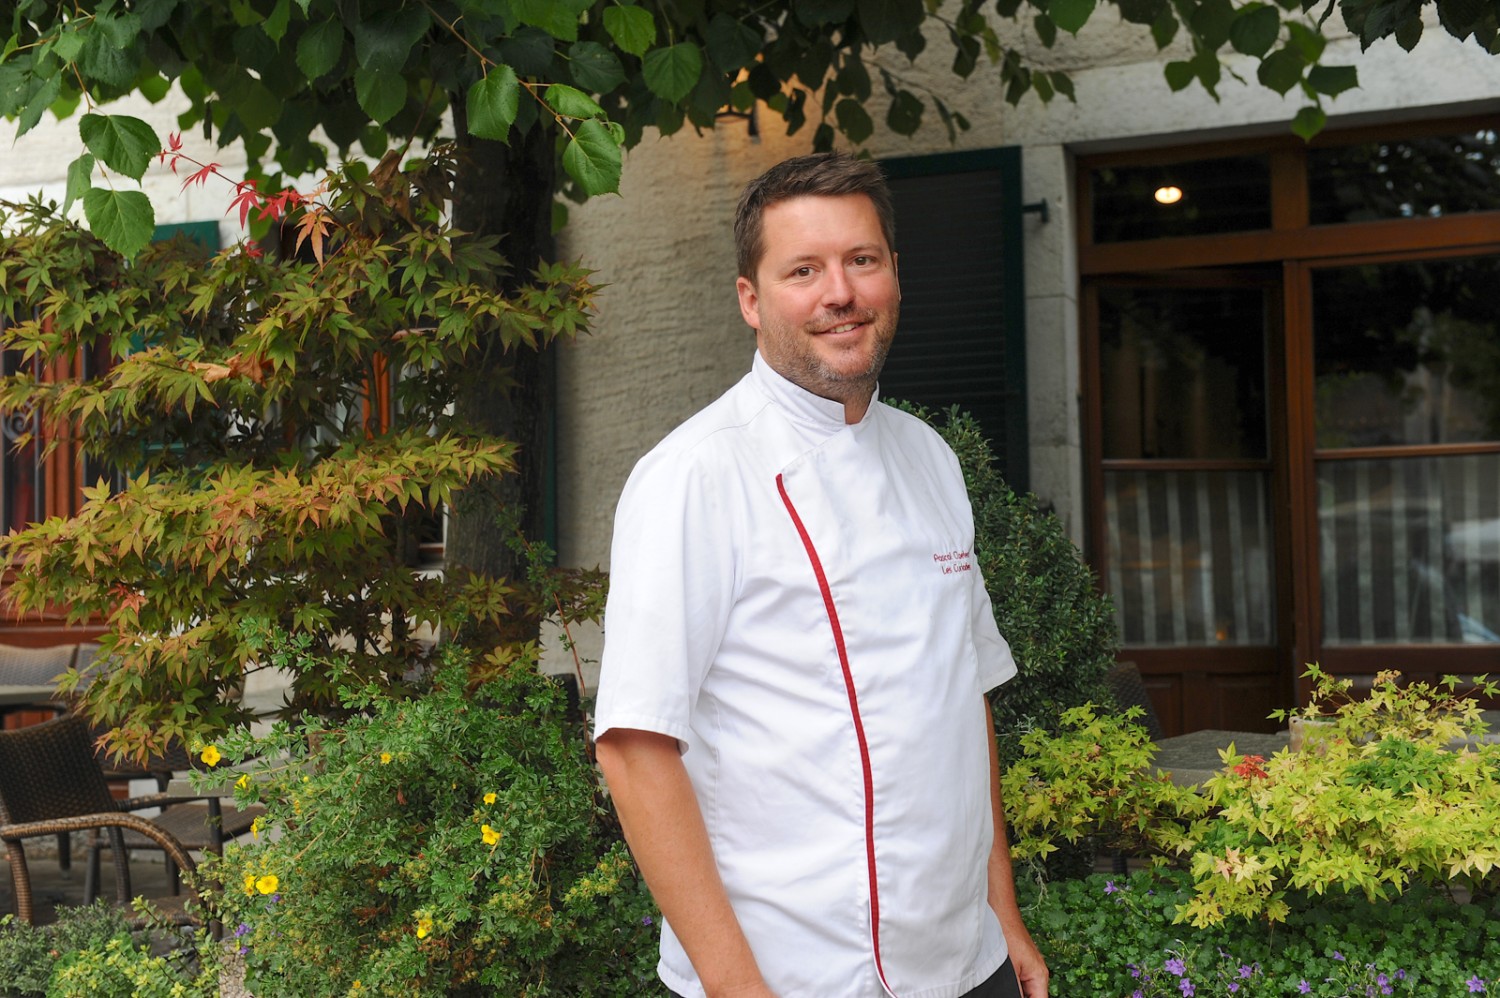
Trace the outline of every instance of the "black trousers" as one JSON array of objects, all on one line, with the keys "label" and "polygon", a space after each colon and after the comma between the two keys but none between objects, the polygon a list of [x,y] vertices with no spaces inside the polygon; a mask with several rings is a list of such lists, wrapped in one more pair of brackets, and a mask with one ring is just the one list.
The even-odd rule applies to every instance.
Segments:
[{"label": "black trousers", "polygon": [[[1016,974],[1008,958],[1005,963],[987,980],[966,994],[962,998],[1022,998]],[[668,992],[674,998],[683,998],[675,992]]]}]

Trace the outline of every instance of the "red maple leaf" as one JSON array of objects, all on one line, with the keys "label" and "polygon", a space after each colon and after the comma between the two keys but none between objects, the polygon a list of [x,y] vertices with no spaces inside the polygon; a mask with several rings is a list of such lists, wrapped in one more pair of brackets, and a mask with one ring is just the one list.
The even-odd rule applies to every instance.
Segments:
[{"label": "red maple leaf", "polygon": [[[175,133],[169,133],[168,140],[169,138],[168,148],[161,150],[160,155],[159,162],[164,161],[170,152],[174,154],[179,153],[182,147],[181,134]],[[176,156],[174,156],[172,166],[174,173],[176,170]]]},{"label": "red maple leaf", "polygon": [[260,220],[270,219],[279,220],[290,210],[299,206],[306,201],[297,190],[288,188],[266,199],[258,218]]},{"label": "red maple leaf", "polygon": [[[190,186],[195,183],[204,184],[209,177],[217,172],[218,163],[210,163],[192,174],[185,179],[182,186],[182,190],[186,190]],[[174,173],[176,168],[176,160],[174,159],[173,165]]]},{"label": "red maple leaf", "polygon": [[231,200],[230,208],[226,212],[238,206],[240,213],[240,224],[244,228],[249,213],[252,209],[260,206],[263,200],[262,195],[255,189],[255,182],[252,178],[237,183],[235,196]]}]

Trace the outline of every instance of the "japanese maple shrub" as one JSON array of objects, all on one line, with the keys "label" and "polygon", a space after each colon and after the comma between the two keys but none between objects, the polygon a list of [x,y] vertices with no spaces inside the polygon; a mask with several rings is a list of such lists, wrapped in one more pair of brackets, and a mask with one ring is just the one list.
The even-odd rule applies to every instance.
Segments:
[{"label": "japanese maple shrub", "polygon": [[0,205],[0,344],[26,362],[0,382],[0,410],[38,412],[50,446],[72,439],[94,467],[114,468],[117,482],[90,484],[77,515],[53,518],[0,539],[0,552],[16,576],[8,594],[14,612],[64,605],[73,619],[102,621],[108,670],[76,685],[85,711],[113,730],[112,747],[140,752],[175,738],[200,744],[248,719],[234,692],[258,663],[244,639],[246,621],[270,621],[287,634],[307,636],[312,653],[291,680],[294,707],[339,711],[331,678],[317,666],[335,647],[346,653],[350,680],[401,692],[431,633],[441,632],[487,650],[506,638],[508,622],[543,611],[523,581],[413,572],[411,531],[471,481],[511,470],[515,446],[462,423],[452,406],[486,351],[530,351],[585,328],[594,289],[582,269],[549,263],[516,293],[504,293],[495,241],[455,230],[447,212],[455,165],[452,150],[440,148],[402,168],[393,153],[372,170],[353,164],[310,194],[256,199],[261,211],[281,212],[289,253],[266,252],[241,244],[213,255],[185,240],[154,244],[129,261],[40,201]]}]

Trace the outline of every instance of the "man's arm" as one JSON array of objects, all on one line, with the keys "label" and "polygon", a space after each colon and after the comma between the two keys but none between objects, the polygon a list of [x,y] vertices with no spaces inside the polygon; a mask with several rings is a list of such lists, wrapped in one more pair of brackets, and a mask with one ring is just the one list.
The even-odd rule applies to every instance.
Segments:
[{"label": "man's arm", "polygon": [[765,983],[722,885],[700,808],[674,738],[650,731],[615,728],[604,733],[596,744],[596,757],[606,780],[626,838],[658,906],[682,944],[710,998],[776,998]]},{"label": "man's arm", "polygon": [[1049,973],[1043,958],[1022,921],[1017,901],[1002,802],[998,752],[992,714],[987,700],[981,698],[986,720],[994,832],[994,839],[988,865],[988,901],[1000,922],[1012,962],[1025,998],[1045,998],[1048,994]]}]

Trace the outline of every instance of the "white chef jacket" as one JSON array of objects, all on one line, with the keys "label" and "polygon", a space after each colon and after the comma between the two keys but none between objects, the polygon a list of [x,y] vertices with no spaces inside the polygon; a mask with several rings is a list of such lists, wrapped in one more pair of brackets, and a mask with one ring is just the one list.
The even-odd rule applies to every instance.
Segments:
[{"label": "white chef jacket", "polygon": [[[1007,947],[987,899],[987,864],[993,833],[983,693],[1016,674],[1008,646],[998,631],[973,552],[972,512],[956,457],[931,428],[908,414],[874,402],[858,425],[845,425],[843,405],[814,395],[778,376],[758,354],[748,376],[672,433],[635,466],[617,510],[594,732],[626,727],[666,734],[678,739],[727,894],[767,983],[782,998],[954,998],[983,982],[1005,961]],[[671,989],[690,998],[705,993],[670,925],[663,925],[658,973]]]}]

